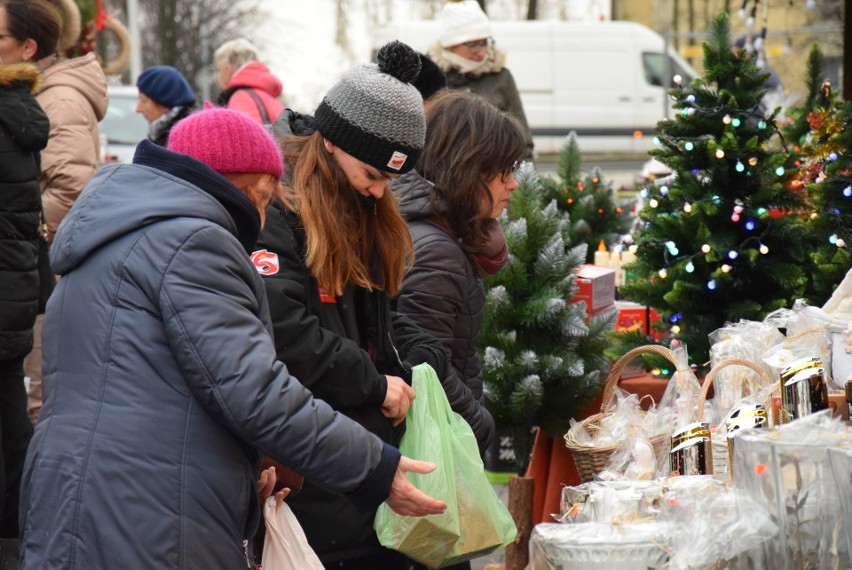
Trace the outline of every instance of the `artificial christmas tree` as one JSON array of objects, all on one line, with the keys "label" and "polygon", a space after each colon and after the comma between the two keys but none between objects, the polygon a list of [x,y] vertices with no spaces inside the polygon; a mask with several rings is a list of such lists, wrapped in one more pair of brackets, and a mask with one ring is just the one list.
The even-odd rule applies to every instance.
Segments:
[{"label": "artificial christmas tree", "polygon": [[[829,299],[852,265],[852,153],[852,102],[846,101],[815,110],[809,114],[809,122],[812,128],[809,139],[802,150],[813,150],[810,161],[803,165],[806,176],[804,180],[809,212],[806,224],[810,235],[817,239],[809,254],[811,263],[810,276],[805,296],[810,305],[821,306]],[[831,99],[830,88],[827,84],[823,87],[827,92],[825,98]]]},{"label": "artificial christmas tree", "polygon": [[559,155],[556,178],[543,177],[541,181],[544,193],[544,203],[555,200],[559,209],[567,213],[571,222],[569,233],[569,243],[576,244],[584,243],[588,246],[586,262],[592,263],[595,251],[602,241],[608,250],[620,243],[623,235],[628,233],[635,218],[632,213],[635,200],[626,199],[616,200],[611,183],[606,181],[598,167],[585,174],[581,169],[581,157],[576,135],[573,130],[568,136],[565,144]]},{"label": "artificial christmas tree", "polygon": [[509,253],[509,262],[503,270],[488,280],[486,312],[480,342],[486,389],[486,402],[499,428],[512,429],[518,473],[525,472],[533,442],[533,427],[539,427],[549,434],[560,437],[568,430],[570,418],[575,415],[600,391],[608,363],[602,353],[605,343],[603,332],[613,327],[615,314],[611,313],[586,321],[584,304],[569,302],[577,289],[574,271],[586,260],[586,245],[569,243],[570,222],[553,201],[543,207],[540,178],[527,163],[518,174],[520,188],[513,193],[508,215],[501,218]]},{"label": "artificial christmas tree", "polygon": [[[567,430],[570,422],[601,389],[608,363],[602,353],[605,343],[603,332],[613,327],[616,314],[594,317],[587,322],[584,303],[569,302],[577,290],[575,270],[586,261],[586,243],[575,245],[570,242],[570,222],[553,200],[543,207],[541,181],[529,163],[524,163],[517,175],[520,186],[512,195],[508,214],[500,218],[508,246],[509,262],[500,272],[488,280],[486,311],[480,341],[486,392],[486,404],[494,417],[499,430],[511,430],[517,471],[523,476],[528,465],[536,426],[552,436],[561,437]],[[518,539],[506,549],[505,564],[506,570],[522,570],[528,563],[528,542],[532,529],[533,479],[518,476],[508,479],[509,507],[518,530]]]},{"label": "artificial christmas tree", "polygon": [[640,191],[646,205],[639,213],[643,226],[634,237],[637,261],[625,268],[641,277],[620,289],[621,296],[659,310],[670,335],[686,343],[694,362],[701,366],[709,360],[709,333],[729,322],[760,319],[773,310],[788,307],[803,294],[807,281],[806,264],[809,241],[803,220],[798,214],[804,206],[803,194],[789,187],[795,159],[781,146],[775,121],[776,110],[765,117],[760,107],[766,73],[761,73],[745,50],[732,51],[728,18],[724,13],[715,19],[703,48],[705,77],[672,90],[677,116],[659,123],[659,146],[650,153],[676,173],[668,184],[652,185]]},{"label": "artificial christmas tree", "polygon": [[800,164],[793,187],[805,194],[806,204],[803,211],[809,235],[815,240],[810,253],[809,281],[804,296],[809,304],[820,306],[828,300],[852,265],[850,250],[852,239],[852,138],[852,103],[838,101],[826,76],[824,60],[820,48],[814,43],[809,54],[806,84],[808,96],[802,105],[790,111],[791,123],[783,130],[787,139],[794,142]]}]

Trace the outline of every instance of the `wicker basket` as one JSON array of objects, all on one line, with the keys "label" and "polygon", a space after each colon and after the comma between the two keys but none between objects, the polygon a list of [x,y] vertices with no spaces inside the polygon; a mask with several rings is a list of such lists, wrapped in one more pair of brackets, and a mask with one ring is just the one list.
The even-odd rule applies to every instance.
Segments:
[{"label": "wicker basket", "polygon": [[[704,422],[704,405],[708,391],[712,385],[716,375],[724,368],[735,365],[743,366],[751,369],[769,383],[771,379],[764,369],[748,360],[737,358],[730,358],[718,364],[709,371],[704,380],[697,403],[697,421]],[[766,408],[767,413],[770,414],[771,406],[767,405]],[[773,393],[778,387],[777,382],[772,388]]]},{"label": "wicker basket", "polygon": [[[771,382],[771,378],[764,369],[748,360],[737,358],[732,358],[720,362],[709,371],[705,378],[697,401],[696,418],[698,422],[704,422],[705,403],[708,392],[719,372],[725,368],[732,366],[741,366],[749,368],[765,381]],[[711,426],[711,440],[714,475],[719,476],[725,473],[730,473],[728,440],[725,436],[726,428],[721,421],[719,425]],[[770,423],[772,417],[771,396],[765,407]],[[777,384],[771,388],[774,392]]]},{"label": "wicker basket", "polygon": [[[594,475],[604,469],[610,457],[618,448],[619,444],[597,447],[591,447],[587,445],[582,445],[574,438],[580,427],[592,435],[599,430],[599,423],[604,417],[607,409],[614,395],[615,388],[625,367],[637,356],[644,354],[657,354],[666,358],[676,367],[676,363],[672,351],[660,345],[646,345],[634,349],[626,353],[614,363],[610,369],[605,383],[601,408],[601,412],[590,416],[571,428],[564,436],[565,444],[573,456],[578,473],[582,482],[592,481]],[[670,443],[670,433],[664,433],[651,438],[650,442],[654,449],[657,457],[666,456]]]}]

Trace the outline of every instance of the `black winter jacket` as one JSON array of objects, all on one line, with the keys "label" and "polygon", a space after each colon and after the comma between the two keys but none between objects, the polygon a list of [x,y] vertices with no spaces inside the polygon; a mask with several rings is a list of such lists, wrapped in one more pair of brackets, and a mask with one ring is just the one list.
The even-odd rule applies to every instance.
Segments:
[{"label": "black winter jacket", "polygon": [[[417,327],[407,318],[392,311],[385,293],[349,286],[339,298],[329,295],[312,275],[305,263],[305,236],[299,217],[279,202],[267,208],[265,225],[252,259],[264,280],[271,314],[277,357],[287,364],[289,370],[316,396],[362,425],[386,442],[397,445],[404,429],[404,423],[396,427],[381,412],[387,389],[385,374],[403,377],[410,382],[410,367],[427,361],[440,375],[446,374],[447,362],[437,341]],[[301,524],[311,545],[327,567],[336,561],[374,555],[381,549],[373,529],[374,511],[370,513],[357,512],[349,499],[320,490],[308,479],[299,495],[287,499]]]},{"label": "black winter jacket", "polygon": [[39,286],[37,264],[39,214],[40,210],[39,167],[39,152],[48,142],[49,121],[32,94],[40,78],[37,69],[29,64],[0,65],[0,360],[22,357],[30,352],[32,345],[32,329],[38,309]]},{"label": "black winter jacket", "polygon": [[483,403],[483,375],[477,355],[477,344],[484,314],[485,299],[484,286],[475,268],[455,239],[428,221],[432,214],[429,197],[433,185],[413,170],[394,181],[393,190],[400,199],[400,208],[409,225],[415,249],[415,264],[405,279],[402,290],[395,301],[396,309],[410,318],[418,325],[438,339],[451,362],[458,382],[443,384],[453,410],[463,416],[471,426],[482,452],[494,438],[495,422]]}]

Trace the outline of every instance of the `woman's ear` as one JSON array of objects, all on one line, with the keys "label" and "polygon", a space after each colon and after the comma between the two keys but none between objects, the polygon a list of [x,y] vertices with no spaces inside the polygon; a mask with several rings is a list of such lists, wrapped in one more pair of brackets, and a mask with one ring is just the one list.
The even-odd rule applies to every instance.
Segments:
[{"label": "woman's ear", "polygon": [[38,45],[36,41],[32,38],[28,38],[22,42],[22,57],[24,61],[35,61],[35,57],[38,51]]},{"label": "woman's ear", "polygon": [[334,153],[335,145],[325,138],[323,138],[323,143],[326,150],[328,153],[333,154]]}]

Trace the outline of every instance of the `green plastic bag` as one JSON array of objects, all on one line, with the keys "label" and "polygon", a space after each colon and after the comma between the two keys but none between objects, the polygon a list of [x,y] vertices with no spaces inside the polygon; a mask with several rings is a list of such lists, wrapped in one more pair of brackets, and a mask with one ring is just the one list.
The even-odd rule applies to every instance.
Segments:
[{"label": "green plastic bag", "polygon": [[395,513],[384,502],[378,509],[374,525],[380,544],[398,551],[431,568],[440,568],[485,555],[509,544],[515,539],[517,532],[513,519],[487,479],[474,434],[465,420],[452,410],[434,370],[426,363],[413,368],[413,385],[416,395],[406,417],[406,430],[400,444],[400,452],[407,457],[436,463],[436,469],[427,475],[408,472],[408,477],[414,486],[429,495],[445,502],[449,506],[443,514],[420,517],[401,516]]}]

